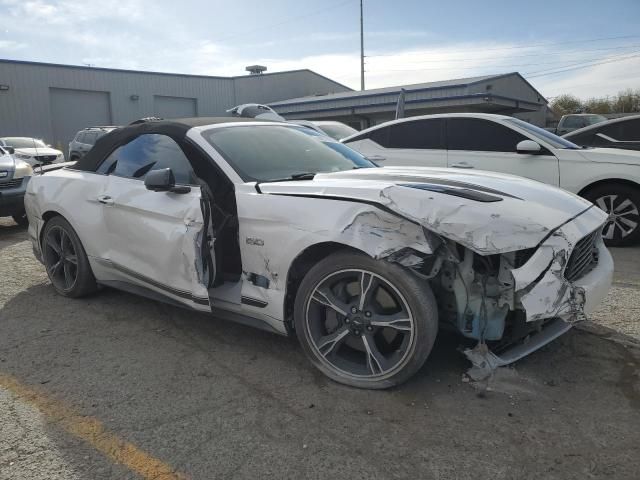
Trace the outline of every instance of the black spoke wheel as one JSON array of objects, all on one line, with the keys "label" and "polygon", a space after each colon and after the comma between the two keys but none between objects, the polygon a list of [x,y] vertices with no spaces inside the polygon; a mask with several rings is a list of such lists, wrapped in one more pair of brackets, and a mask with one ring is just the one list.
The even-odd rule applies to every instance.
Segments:
[{"label": "black spoke wheel", "polygon": [[401,383],[421,367],[430,352],[437,330],[437,312],[435,301],[427,283],[421,281],[400,266],[383,261],[377,261],[359,254],[340,253],[328,257],[311,269],[303,281],[296,299],[296,330],[306,352],[314,364],[334,380],[353,386],[367,388],[385,388]]},{"label": "black spoke wheel", "polygon": [[84,249],[76,233],[66,220],[61,217],[55,217],[45,224],[42,240],[42,254],[48,277],[56,290],[63,295],[73,297],[78,297],[94,291],[97,287]]},{"label": "black spoke wheel", "polygon": [[640,241],[640,191],[627,185],[605,185],[588,192],[585,196],[601,209],[608,214],[608,219],[603,228],[603,239],[608,246],[623,246],[635,244]]}]

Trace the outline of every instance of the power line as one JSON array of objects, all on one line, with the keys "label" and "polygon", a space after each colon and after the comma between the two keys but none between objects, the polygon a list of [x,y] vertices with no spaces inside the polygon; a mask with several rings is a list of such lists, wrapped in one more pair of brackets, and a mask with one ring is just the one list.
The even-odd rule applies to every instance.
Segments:
[{"label": "power line", "polygon": [[640,57],[640,52],[635,54],[624,58],[617,58],[599,62],[567,68],[555,71],[551,71],[547,72],[543,70],[544,71],[539,71],[540,73],[533,72],[524,74],[529,78],[534,78],[544,76],[557,74],[589,67],[594,66],[611,63],[627,60]]},{"label": "power line", "polygon": [[[625,36],[603,37],[590,39],[559,42],[552,42],[524,45],[518,45],[506,47],[484,48],[483,51],[494,51],[507,50],[531,48],[543,46],[550,46],[571,44],[580,43],[585,43],[619,39],[640,38],[640,35],[627,35]],[[371,55],[368,57],[389,57],[396,56],[399,54],[380,54],[376,55]],[[407,52],[403,54],[421,54],[421,52]],[[462,49],[461,52],[465,52]]]},{"label": "power line", "polygon": [[[499,60],[500,58],[511,59],[524,57],[557,56],[564,56],[579,53],[584,53],[615,50],[625,50],[640,47],[640,44],[631,44],[633,45],[620,46],[583,50],[585,49],[575,50],[571,50],[560,52],[544,52],[531,54],[513,55],[501,57],[494,57],[494,59]],[[477,60],[477,57],[457,58],[449,58],[448,53],[444,52],[440,55],[446,55],[446,59],[440,59],[418,60],[417,61],[411,60],[412,63],[442,63],[443,61],[450,62],[467,62]],[[367,58],[371,58],[371,56],[367,56]],[[428,54],[432,52],[425,52]]]},{"label": "power line", "polygon": [[[425,68],[397,69],[390,69],[384,68],[383,71],[405,72],[422,71],[455,70],[472,70],[492,68],[489,64],[484,63],[481,65],[462,67],[447,67]],[[557,60],[550,62],[542,62],[519,64],[499,64],[494,67],[498,69],[507,69],[516,67],[531,66],[544,65],[565,64],[554,68],[562,68],[574,65],[576,64],[566,64],[567,60]],[[603,60],[602,56],[597,58],[587,59],[581,60],[580,63],[587,62],[594,62]],[[624,54],[635,53],[635,52],[628,52]],[[548,70],[554,69],[552,68]]]}]

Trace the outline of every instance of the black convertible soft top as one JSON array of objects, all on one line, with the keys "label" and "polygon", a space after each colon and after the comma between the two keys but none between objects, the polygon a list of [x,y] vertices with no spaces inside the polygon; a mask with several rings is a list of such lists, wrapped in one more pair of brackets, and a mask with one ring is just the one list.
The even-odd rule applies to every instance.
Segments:
[{"label": "black convertible soft top", "polygon": [[153,119],[137,121],[127,126],[116,129],[99,138],[89,152],[74,165],[74,170],[96,171],[102,161],[119,146],[124,144],[143,134],[161,134],[169,136],[181,145],[188,130],[195,127],[225,123],[239,123],[261,121],[255,119],[232,117],[196,117],[190,118],[165,120],[161,119]]}]

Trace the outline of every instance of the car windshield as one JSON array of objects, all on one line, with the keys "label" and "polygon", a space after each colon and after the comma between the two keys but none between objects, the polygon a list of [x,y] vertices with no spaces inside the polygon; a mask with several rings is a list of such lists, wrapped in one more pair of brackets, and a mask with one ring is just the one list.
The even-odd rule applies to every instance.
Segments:
[{"label": "car windshield", "polygon": [[586,115],[584,117],[586,125],[591,125],[607,121],[607,118],[603,116],[599,115]]},{"label": "car windshield", "polygon": [[6,137],[2,139],[5,145],[13,147],[17,149],[26,148],[45,148],[47,147],[42,140],[29,138],[17,137]]},{"label": "car windshield", "polygon": [[337,140],[350,136],[357,132],[357,130],[347,125],[341,124],[321,124],[316,126],[331,137]]},{"label": "car windshield", "polygon": [[554,148],[563,149],[580,149],[581,147],[571,142],[548,131],[519,119],[511,118],[506,120],[506,122],[510,123],[527,131],[532,136],[544,141],[549,144]]},{"label": "car windshield", "polygon": [[203,132],[204,137],[230,164],[244,181],[272,181],[291,178],[304,174],[344,171],[359,168],[375,168],[375,165],[360,154],[346,146],[332,141],[328,137],[310,135],[302,129],[276,125],[252,125],[215,128]]}]

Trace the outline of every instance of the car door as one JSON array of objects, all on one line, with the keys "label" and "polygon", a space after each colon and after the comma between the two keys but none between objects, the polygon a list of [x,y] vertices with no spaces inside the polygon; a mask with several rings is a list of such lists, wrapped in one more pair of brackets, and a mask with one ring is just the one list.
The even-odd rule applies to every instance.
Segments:
[{"label": "car door", "polygon": [[[208,294],[200,261],[200,249],[203,226],[203,218],[200,201],[201,196],[189,161],[177,143],[169,136],[157,134],[143,134],[116,149],[99,167],[98,172],[109,175],[106,187],[97,200],[103,204],[103,218],[108,237],[108,248],[105,256],[113,270],[119,272],[126,281],[145,287],[183,304],[202,310],[210,310]],[[144,178],[149,171],[171,167],[177,184],[190,186],[189,192],[180,193],[151,191],[145,187]]]},{"label": "car door", "polygon": [[447,153],[445,147],[444,119],[440,118],[431,119],[410,119],[384,126],[366,133],[356,139],[348,145],[356,149],[381,166],[406,166],[447,167]]},{"label": "car door", "polygon": [[506,126],[494,121],[480,118],[453,117],[447,119],[446,133],[448,152],[448,166],[452,168],[487,170],[521,176],[556,186],[559,186],[559,168],[558,159],[543,146],[539,154],[518,153],[516,147],[518,143],[529,138],[522,134]]}]

